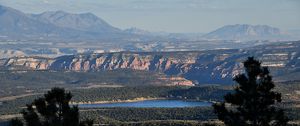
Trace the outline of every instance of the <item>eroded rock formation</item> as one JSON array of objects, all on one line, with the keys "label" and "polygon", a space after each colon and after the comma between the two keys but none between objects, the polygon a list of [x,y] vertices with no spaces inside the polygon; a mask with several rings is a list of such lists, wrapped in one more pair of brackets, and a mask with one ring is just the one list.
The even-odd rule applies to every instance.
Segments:
[{"label": "eroded rock formation", "polygon": [[82,54],[58,57],[53,59],[49,58],[33,57],[16,57],[1,61],[3,66],[8,69],[15,70],[22,68],[37,70],[47,70],[70,71],[81,71],[85,72],[90,71],[100,71],[122,69],[127,69],[151,71],[164,73],[167,75],[178,75],[183,77],[196,83],[204,84],[205,83],[218,83],[229,84],[233,82],[232,78],[243,71],[242,67],[242,62],[249,56],[253,56],[257,57],[262,61],[262,65],[270,67],[272,70],[272,75],[277,76],[288,74],[300,68],[300,51],[297,43],[286,46],[281,45],[269,46],[262,46],[246,50],[234,50],[234,49],[191,52],[151,52],[147,53],[143,52],[139,53],[129,52],[105,53],[95,54]]}]

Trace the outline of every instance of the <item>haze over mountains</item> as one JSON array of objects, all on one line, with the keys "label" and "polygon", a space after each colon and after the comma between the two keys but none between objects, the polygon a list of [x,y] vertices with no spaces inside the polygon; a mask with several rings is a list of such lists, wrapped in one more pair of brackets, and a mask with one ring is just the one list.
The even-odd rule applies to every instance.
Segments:
[{"label": "haze over mountains", "polygon": [[274,27],[272,27],[265,25],[253,25],[241,24],[237,24],[235,25],[227,25],[214,31],[207,34],[203,36],[204,38],[211,39],[231,40],[262,40],[274,40],[279,39],[277,40],[284,39],[288,39],[292,37],[287,33],[285,33],[279,29]]},{"label": "haze over mountains", "polygon": [[1,38],[8,39],[28,39],[33,40],[37,39],[41,40],[45,39],[50,40],[57,40],[55,39],[64,40],[70,39],[75,40],[90,40],[99,39],[97,40],[110,39],[116,37],[121,37],[126,38],[126,33],[121,31],[121,30],[110,25],[101,19],[94,15],[90,13],[78,14],[72,14],[61,11],[53,12],[47,12],[40,14],[26,14],[22,12],[8,7],[0,6],[0,22],[1,26],[0,30]]},{"label": "haze over mountains", "polygon": [[137,28],[120,29],[111,25],[99,17],[91,13],[74,14],[62,11],[50,11],[37,14],[27,14],[12,8],[0,5],[0,58],[8,58],[16,56],[35,56],[54,57],[66,55],[71,55],[83,53],[92,53],[115,52],[125,51],[138,52],[145,52],[158,51],[162,52],[177,51],[194,51],[220,49],[240,49],[258,45],[269,44],[273,42],[279,42],[291,40],[299,40],[300,32],[296,29],[288,33],[277,28],[265,25],[254,25],[244,24],[228,25],[206,34],[204,33],[180,33],[152,32]]},{"label": "haze over mountains", "polygon": [[58,11],[52,12],[48,11],[50,12],[46,12],[39,14],[32,14],[31,17],[39,21],[49,24],[54,24],[54,25],[59,27],[68,28],[81,31],[92,32],[96,33],[103,32],[113,33],[116,32],[121,32],[121,30],[110,25],[108,23],[101,19],[91,13],[73,14],[62,11]]},{"label": "haze over mountains", "polygon": [[283,32],[279,29],[264,25],[249,25],[245,24],[241,25],[228,25],[202,36],[198,34],[185,34],[177,33],[179,34],[163,33],[154,33],[136,28],[122,30],[112,26],[100,18],[91,13],[73,14],[62,11],[50,12],[46,12],[39,14],[26,14],[18,10],[0,5],[0,39],[5,40],[19,39],[24,40],[68,40],[72,39],[73,41],[78,40],[84,41],[95,40],[131,41],[136,40],[140,41],[151,40],[167,40],[174,39],[178,40],[191,38],[200,40],[205,39],[232,40],[284,40],[295,39],[295,37]]}]

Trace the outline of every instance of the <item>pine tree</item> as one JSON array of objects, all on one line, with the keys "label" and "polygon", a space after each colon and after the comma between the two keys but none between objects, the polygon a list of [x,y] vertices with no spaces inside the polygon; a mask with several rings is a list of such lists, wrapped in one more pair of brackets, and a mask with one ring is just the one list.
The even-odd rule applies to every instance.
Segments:
[{"label": "pine tree", "polygon": [[[23,116],[27,126],[70,126],[89,125],[84,123],[87,123],[85,122],[79,122],[79,110],[77,106],[70,106],[69,103],[72,97],[71,93],[69,91],[68,93],[62,88],[53,88],[53,89],[46,94],[45,94],[43,98],[39,98],[35,100],[32,104],[28,104],[26,109],[22,111]],[[93,119],[89,121],[90,124],[93,123]]]},{"label": "pine tree", "polygon": [[219,119],[223,121],[226,125],[231,126],[283,126],[287,125],[288,118],[284,114],[283,110],[275,106],[275,103],[281,102],[281,94],[274,91],[273,89],[275,86],[272,81],[272,77],[269,75],[269,71],[267,67],[262,67],[260,62],[256,60],[252,57],[249,57],[244,63],[245,70],[246,74],[240,74],[233,79],[239,84],[235,88],[233,93],[229,93],[224,96],[224,102],[220,103],[217,103],[213,105],[215,113],[216,113]]},{"label": "pine tree", "polygon": [[8,126],[23,126],[23,123],[20,119],[16,118],[14,119],[13,119],[10,121],[10,125]]}]

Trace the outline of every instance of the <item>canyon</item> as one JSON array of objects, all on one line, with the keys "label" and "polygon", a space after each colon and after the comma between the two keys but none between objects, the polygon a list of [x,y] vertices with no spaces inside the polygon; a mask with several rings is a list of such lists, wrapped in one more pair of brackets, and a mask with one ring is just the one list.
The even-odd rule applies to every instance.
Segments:
[{"label": "canyon", "polygon": [[289,76],[289,80],[297,80],[297,74],[299,74],[300,62],[300,44],[299,40],[294,42],[289,42],[277,43],[252,47],[245,49],[223,49],[202,51],[152,52],[126,52],[104,53],[94,53],[70,55],[62,56],[54,58],[48,58],[35,56],[25,57],[13,57],[0,60],[1,69],[6,70],[35,70],[58,71],[74,71],[78,72],[101,71],[124,69],[140,70],[145,71],[152,71],[167,74],[165,75],[172,76],[174,75],[183,77],[188,80],[192,81],[196,84],[233,84],[232,78],[238,74],[243,73],[243,67],[242,63],[247,57],[252,56],[256,57],[261,61],[263,66],[267,66],[271,69],[271,73],[275,78],[276,81],[286,81],[284,76]]}]

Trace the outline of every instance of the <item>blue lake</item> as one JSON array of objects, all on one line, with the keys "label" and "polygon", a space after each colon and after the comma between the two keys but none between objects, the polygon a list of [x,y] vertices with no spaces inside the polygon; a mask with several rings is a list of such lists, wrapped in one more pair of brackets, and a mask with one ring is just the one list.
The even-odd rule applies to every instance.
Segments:
[{"label": "blue lake", "polygon": [[193,107],[203,107],[210,106],[213,104],[209,102],[192,101],[174,100],[144,100],[146,101],[128,102],[110,103],[92,104],[80,104],[79,107],[82,108],[94,108],[111,107],[128,107],[145,108],[168,108]]}]

